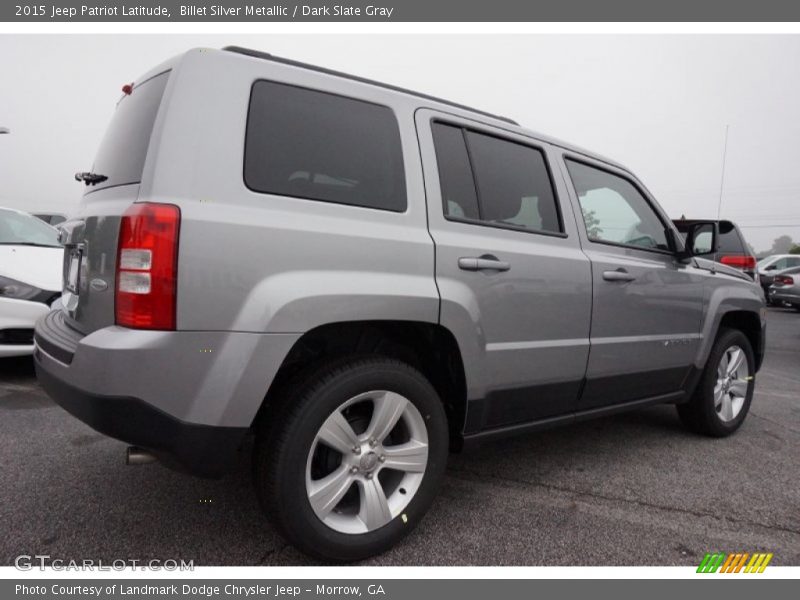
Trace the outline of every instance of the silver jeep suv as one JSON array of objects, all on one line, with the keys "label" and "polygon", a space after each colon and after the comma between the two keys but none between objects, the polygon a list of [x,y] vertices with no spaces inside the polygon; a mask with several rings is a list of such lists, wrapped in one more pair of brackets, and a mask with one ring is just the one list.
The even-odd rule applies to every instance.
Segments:
[{"label": "silver jeep suv", "polygon": [[765,347],[764,301],[757,284],[730,267],[693,257],[693,233],[684,240],[641,182],[623,165],[521,127],[516,122],[433,97],[249,50],[193,50],[168,61],[125,88],[91,171],[76,176],[87,185],[78,215],[62,225],[65,246],[62,308],[39,320],[35,333],[37,374],[44,388],[65,409],[98,430],[176,467],[207,477],[224,473],[247,434],[254,432],[254,486],[269,519],[294,546],[327,561],[352,561],[384,551],[408,534],[428,510],[443,477],[448,453],[474,443],[658,403],[673,403],[689,428],[713,436],[727,436],[743,424]]}]

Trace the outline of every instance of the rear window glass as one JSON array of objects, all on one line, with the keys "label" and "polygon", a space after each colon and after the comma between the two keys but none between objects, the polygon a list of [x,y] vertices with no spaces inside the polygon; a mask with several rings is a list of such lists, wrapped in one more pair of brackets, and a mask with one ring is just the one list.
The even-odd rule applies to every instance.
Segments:
[{"label": "rear window glass", "polygon": [[555,197],[543,154],[540,150],[525,145],[444,123],[434,122],[432,128],[445,216],[451,220],[465,219],[480,224],[524,229],[536,232],[561,233],[560,220]]},{"label": "rear window glass", "polygon": [[722,221],[719,224],[718,252],[723,253],[732,253],[747,254],[742,241],[736,229],[731,223]]},{"label": "rear window glass", "polygon": [[246,137],[244,178],[247,186],[253,191],[398,212],[404,212],[407,204],[402,152],[398,124],[393,112],[387,107],[323,92],[266,81],[258,81],[252,87]]},{"label": "rear window glass", "polygon": [[473,176],[462,129],[440,123],[433,123],[432,128],[445,214],[450,217],[480,220],[480,214]]},{"label": "rear window glass", "polygon": [[102,141],[92,169],[94,173],[108,177],[108,179],[94,186],[88,186],[88,191],[111,186],[130,184],[140,182],[154,124],[170,72],[165,72],[136,85],[131,94],[123,97],[118,104],[115,113]]},{"label": "rear window glass", "polygon": [[499,224],[519,227],[537,231],[560,233],[561,227],[555,197],[543,154],[540,150],[524,145],[468,130],[466,136],[475,175],[475,181],[481,208],[482,220]]}]

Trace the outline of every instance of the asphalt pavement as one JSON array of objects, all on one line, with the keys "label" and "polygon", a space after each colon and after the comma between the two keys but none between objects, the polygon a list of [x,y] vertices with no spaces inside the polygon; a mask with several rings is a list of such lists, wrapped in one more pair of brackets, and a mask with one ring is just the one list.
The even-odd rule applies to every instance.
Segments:
[{"label": "asphalt pavement", "polygon": [[[660,406],[482,446],[478,451],[452,456],[444,486],[430,513],[403,544],[365,564],[417,565],[697,565],[706,552],[772,552],[774,565],[800,565],[800,312],[770,308],[767,354],[748,419],[737,434],[725,439],[708,439],[684,431],[672,406]],[[125,444],[100,435],[53,404],[37,386],[30,359],[0,359],[0,564],[10,565],[18,555],[44,554],[65,560],[180,559],[199,565],[306,565],[310,561],[280,539],[261,514],[251,485],[249,453],[245,447],[237,470],[219,481],[202,480],[170,471],[158,464],[130,467],[124,465]]]}]

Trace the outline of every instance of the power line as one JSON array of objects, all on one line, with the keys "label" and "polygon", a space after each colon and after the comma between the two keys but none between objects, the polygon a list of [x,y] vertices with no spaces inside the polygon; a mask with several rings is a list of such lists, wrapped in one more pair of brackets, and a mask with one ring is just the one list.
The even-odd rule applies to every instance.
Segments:
[{"label": "power line", "polygon": [[752,225],[743,225],[736,223],[741,228],[785,228],[800,227],[800,223],[790,224],[784,224],[766,225],[762,224]]}]

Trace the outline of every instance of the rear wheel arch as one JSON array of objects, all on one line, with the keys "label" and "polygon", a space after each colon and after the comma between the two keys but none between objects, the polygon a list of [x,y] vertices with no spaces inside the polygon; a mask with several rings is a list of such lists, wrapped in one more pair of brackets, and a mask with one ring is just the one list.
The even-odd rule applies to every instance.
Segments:
[{"label": "rear wheel arch", "polygon": [[263,419],[268,419],[285,395],[285,391],[298,383],[310,370],[327,361],[350,356],[376,356],[396,359],[417,369],[430,381],[444,404],[450,430],[451,450],[461,449],[463,428],[466,414],[466,377],[460,349],[455,336],[446,328],[438,324],[425,322],[380,320],[376,321],[344,321],[319,326],[303,334],[295,343],[283,361],[269,388],[254,420],[254,424]]}]

